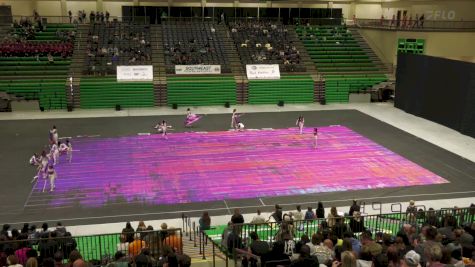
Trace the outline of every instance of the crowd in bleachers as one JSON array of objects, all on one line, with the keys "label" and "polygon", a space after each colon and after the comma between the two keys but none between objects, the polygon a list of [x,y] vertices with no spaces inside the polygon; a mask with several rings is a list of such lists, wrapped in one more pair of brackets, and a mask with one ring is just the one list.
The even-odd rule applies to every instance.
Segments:
[{"label": "crowd in bleachers", "polygon": [[238,48],[238,50],[244,63],[248,64],[252,63],[267,64],[299,65],[301,60],[299,51],[291,39],[286,27],[280,23],[272,21],[243,21],[243,22],[230,23],[231,33]]},{"label": "crowd in bleachers", "polygon": [[164,34],[164,50],[166,63],[169,67],[170,71],[172,71],[172,65],[185,65],[208,64],[216,64],[224,66],[229,65],[222,45],[222,41],[216,30],[216,26],[211,22],[196,22],[184,24],[176,24],[173,22],[168,22],[163,24]]},{"label": "crowd in bleachers", "polygon": [[57,29],[54,33],[50,40],[36,40],[37,35],[44,32],[48,27],[47,23],[43,23],[41,18],[35,10],[33,21],[28,18],[21,18],[20,21],[14,21],[11,34],[4,37],[0,45],[0,55],[3,57],[8,57],[12,56],[19,57],[46,56],[50,57],[55,56],[59,56],[66,58],[72,55],[73,51],[73,43],[75,35],[75,31],[66,29]]},{"label": "crowd in bleachers", "polygon": [[[316,214],[311,207],[304,213],[298,205],[296,210],[284,213],[280,206],[276,205],[275,210],[270,217],[270,221],[275,222],[279,230],[270,242],[259,238],[258,231],[249,233],[250,240],[244,237],[242,224],[246,222],[237,208],[222,235],[222,244],[227,250],[230,255],[236,255],[234,249],[238,249],[239,254],[244,255],[237,260],[243,260],[243,266],[256,266],[256,256],[261,258],[261,266],[288,266],[317,267],[333,266],[348,267],[415,267],[419,266],[434,267],[444,267],[475,266],[475,204],[466,209],[460,209],[456,207],[443,213],[432,210],[424,211],[411,202],[402,218],[396,218],[391,222],[401,226],[396,233],[378,231],[365,226],[364,219],[360,212],[360,207],[355,200],[348,213],[341,213],[333,206],[325,220],[323,205],[319,204]],[[318,220],[318,230],[310,236],[303,230],[305,224],[305,220]],[[259,213],[249,223],[260,224],[270,222]],[[200,220],[201,229],[209,229],[210,219]],[[202,221],[208,221],[207,225],[202,226]]]},{"label": "crowd in bleachers", "polygon": [[120,65],[146,65],[151,64],[151,47],[150,26],[146,25],[138,25],[114,22],[110,24],[93,24],[88,34],[87,53],[86,65],[88,74],[111,74],[115,73],[115,66]]},{"label": "crowd in bleachers", "polygon": [[[5,224],[0,232],[0,266],[19,267],[36,267],[40,266],[49,267],[77,267],[96,266],[119,267],[152,267],[157,266],[184,267],[192,265],[190,257],[183,253],[182,238],[175,229],[168,229],[166,223],[162,223],[160,231],[154,231],[152,226],[146,226],[142,220],[136,229],[132,228],[131,224],[127,223],[120,236],[118,244],[105,242],[100,248],[92,247],[102,245],[87,238],[73,237],[60,222],[55,229],[50,229],[47,223],[42,224],[41,229],[37,230],[35,225],[24,224],[22,230],[11,229],[10,225]],[[89,254],[93,251],[101,251],[101,249],[111,249],[114,255],[95,253],[96,258],[91,259],[82,258],[81,253]]]},{"label": "crowd in bleachers", "polygon": [[12,57],[10,56],[24,57],[59,56],[66,58],[72,55],[73,49],[73,45],[71,42],[63,43],[54,42],[52,43],[33,43],[18,41],[5,41],[0,44],[0,53],[2,57]]}]

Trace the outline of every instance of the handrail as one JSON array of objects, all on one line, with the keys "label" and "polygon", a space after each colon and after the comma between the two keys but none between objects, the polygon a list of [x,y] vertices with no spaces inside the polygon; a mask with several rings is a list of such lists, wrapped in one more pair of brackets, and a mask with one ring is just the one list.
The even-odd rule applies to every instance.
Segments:
[{"label": "handrail", "polygon": [[355,21],[351,21],[355,27],[364,28],[372,28],[390,30],[415,31],[446,30],[454,30],[475,31],[475,21],[453,20],[433,20],[407,19],[401,19],[397,20],[389,19],[362,19],[358,18]]},{"label": "handrail", "polygon": [[[402,204],[400,203],[392,203],[391,206],[391,212],[400,212],[398,213],[402,212]],[[394,206],[398,206],[399,208],[399,210],[394,210],[393,208]]]}]

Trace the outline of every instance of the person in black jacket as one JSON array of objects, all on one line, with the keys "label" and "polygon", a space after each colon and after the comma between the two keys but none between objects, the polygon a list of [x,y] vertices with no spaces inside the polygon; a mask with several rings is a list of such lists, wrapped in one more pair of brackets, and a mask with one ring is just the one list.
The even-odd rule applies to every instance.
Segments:
[{"label": "person in black jacket", "polygon": [[365,230],[364,222],[364,218],[361,216],[359,211],[355,211],[353,214],[353,216],[350,220],[350,228],[353,233],[357,233],[362,232]]}]

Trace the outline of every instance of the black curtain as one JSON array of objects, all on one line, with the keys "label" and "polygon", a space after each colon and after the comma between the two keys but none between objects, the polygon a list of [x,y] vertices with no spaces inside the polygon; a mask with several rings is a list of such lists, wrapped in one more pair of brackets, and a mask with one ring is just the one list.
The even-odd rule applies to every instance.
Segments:
[{"label": "black curtain", "polygon": [[406,54],[399,54],[396,78],[396,89],[395,106],[409,113],[425,118],[456,130],[466,135],[475,137],[475,64],[467,62],[446,59],[422,55]]}]

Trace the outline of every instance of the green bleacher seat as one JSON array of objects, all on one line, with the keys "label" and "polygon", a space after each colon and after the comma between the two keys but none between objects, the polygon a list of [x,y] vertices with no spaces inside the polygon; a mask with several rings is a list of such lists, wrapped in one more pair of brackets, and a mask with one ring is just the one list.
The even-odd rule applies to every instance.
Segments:
[{"label": "green bleacher seat", "polygon": [[222,105],[227,102],[228,102],[232,105],[236,104],[236,84],[233,76],[226,76],[197,76],[187,77],[173,76],[167,78],[167,101],[169,105],[176,104],[180,106],[194,106],[217,105]]}]

